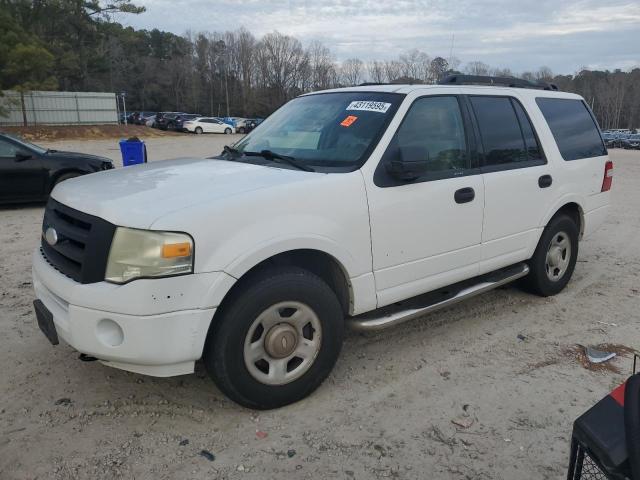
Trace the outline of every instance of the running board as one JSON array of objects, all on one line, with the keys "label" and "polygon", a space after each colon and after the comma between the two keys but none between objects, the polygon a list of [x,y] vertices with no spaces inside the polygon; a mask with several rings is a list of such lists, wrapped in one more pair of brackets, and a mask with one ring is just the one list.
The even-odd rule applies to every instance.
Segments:
[{"label": "running board", "polygon": [[527,264],[520,263],[437,290],[360,315],[348,319],[348,327],[358,331],[376,331],[394,326],[455,304],[464,300],[499,287],[525,276],[530,272]]}]

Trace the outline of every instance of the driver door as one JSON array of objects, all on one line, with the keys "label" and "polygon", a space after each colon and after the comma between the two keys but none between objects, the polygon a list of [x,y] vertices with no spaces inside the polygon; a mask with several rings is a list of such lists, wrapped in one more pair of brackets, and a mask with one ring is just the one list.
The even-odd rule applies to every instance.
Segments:
[{"label": "driver door", "polygon": [[[484,202],[484,187],[483,180],[476,165],[475,144],[469,128],[470,122],[465,102],[455,94],[418,97],[414,100],[391,140],[367,187],[371,227],[373,266],[379,308],[477,275],[479,270]],[[427,160],[427,171],[410,180],[394,177],[387,166],[407,153],[417,151]]]},{"label": "driver door", "polygon": [[[31,152],[3,138],[0,138],[0,201],[33,200],[39,200],[45,196],[45,172],[41,161],[39,157]],[[18,158],[18,154],[23,154],[26,158]]]}]

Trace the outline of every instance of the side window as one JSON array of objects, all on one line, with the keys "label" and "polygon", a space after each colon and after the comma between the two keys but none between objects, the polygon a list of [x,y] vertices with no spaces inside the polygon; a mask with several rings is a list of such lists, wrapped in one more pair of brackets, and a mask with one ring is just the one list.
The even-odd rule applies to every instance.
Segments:
[{"label": "side window", "polygon": [[13,157],[18,153],[19,149],[19,148],[15,146],[11,143],[0,139],[0,157]]},{"label": "side window", "polygon": [[544,158],[539,144],[530,121],[523,108],[519,102],[512,99],[511,100],[517,115],[524,139],[529,161],[530,160],[541,160]]},{"label": "side window", "polygon": [[527,150],[516,112],[509,97],[493,97],[471,96],[470,100],[477,120],[485,155],[484,166],[493,166],[509,164],[528,160]]},{"label": "side window", "polygon": [[452,96],[436,96],[422,98],[415,101],[410,108],[390,145],[387,155],[399,155],[401,151],[408,152],[426,152],[428,156],[429,168],[429,173],[437,173],[441,174],[449,172],[453,175],[460,173],[467,167],[467,150],[463,119],[457,98]]},{"label": "side window", "polygon": [[564,160],[573,160],[607,155],[606,149],[600,136],[598,126],[583,101],[575,99],[545,98],[539,96],[536,101],[551,130],[561,154]]}]

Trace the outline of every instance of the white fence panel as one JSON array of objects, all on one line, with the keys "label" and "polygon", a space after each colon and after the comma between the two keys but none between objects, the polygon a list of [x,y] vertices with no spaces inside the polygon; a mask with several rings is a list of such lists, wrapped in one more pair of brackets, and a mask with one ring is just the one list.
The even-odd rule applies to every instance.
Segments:
[{"label": "white fence panel", "polygon": [[23,125],[25,115],[28,126],[41,125],[118,124],[118,113],[115,93],[95,92],[67,92],[39,91],[25,92],[22,100],[19,92],[11,91],[4,91],[0,103],[7,112],[6,116],[0,116],[0,125]]}]

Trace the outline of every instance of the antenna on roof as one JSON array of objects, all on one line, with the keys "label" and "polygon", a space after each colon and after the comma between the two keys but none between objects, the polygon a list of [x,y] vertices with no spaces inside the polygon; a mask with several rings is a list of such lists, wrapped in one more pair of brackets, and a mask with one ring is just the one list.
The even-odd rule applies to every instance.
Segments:
[{"label": "antenna on roof", "polygon": [[448,60],[449,65],[451,65],[451,62],[453,58],[453,53],[454,45],[455,35],[456,34],[452,33],[451,41],[450,52]]}]

